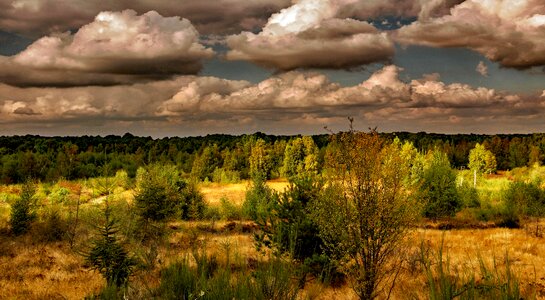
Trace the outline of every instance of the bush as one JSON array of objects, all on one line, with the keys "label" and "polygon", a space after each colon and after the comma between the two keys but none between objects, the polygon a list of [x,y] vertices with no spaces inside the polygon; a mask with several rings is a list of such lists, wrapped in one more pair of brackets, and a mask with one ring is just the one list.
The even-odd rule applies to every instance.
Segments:
[{"label": "bush", "polygon": [[456,186],[456,174],[451,168],[448,159],[444,153],[436,151],[431,154],[429,165],[425,168],[418,195],[420,196],[424,204],[424,208],[423,213],[425,217],[436,219],[436,218],[454,216],[456,212],[460,210],[462,206],[462,202],[458,193]]},{"label": "bush", "polygon": [[184,220],[197,219],[201,219],[204,215],[206,204],[203,196],[200,192],[197,187],[194,183],[180,182],[178,188],[179,198],[180,196],[178,207],[180,211],[180,217]]},{"label": "bush", "polygon": [[246,191],[245,200],[242,207],[245,216],[253,221],[257,221],[266,219],[269,214],[270,210],[270,205],[272,202],[274,197],[277,197],[276,193],[269,187],[266,184],[265,180],[259,176],[254,177],[250,186]]},{"label": "bush", "polygon": [[240,172],[231,170],[227,170],[222,168],[217,168],[213,171],[212,176],[212,180],[213,182],[222,183],[235,183],[240,182]]},{"label": "bush", "polygon": [[283,254],[289,254],[295,259],[301,262],[314,255],[322,253],[323,242],[319,235],[318,227],[311,218],[310,205],[320,197],[322,190],[323,182],[315,177],[310,176],[294,178],[286,191],[273,198],[270,204],[270,212],[266,219],[259,222],[261,234],[256,235],[256,240],[259,245],[264,245],[272,248]]},{"label": "bush", "polygon": [[499,225],[511,228],[516,228],[520,227],[521,218],[527,216],[540,217],[544,215],[545,211],[545,193],[534,183],[528,183],[517,181],[510,184],[509,187],[505,193],[504,206],[502,216],[502,220]]},{"label": "bush", "polygon": [[31,224],[36,218],[35,205],[36,200],[34,196],[36,192],[36,188],[34,184],[28,181],[22,186],[22,190],[19,198],[13,204],[11,209],[10,222],[11,230],[14,235],[20,235],[27,232]]},{"label": "bush", "polygon": [[230,221],[237,220],[239,220],[243,218],[243,212],[241,207],[231,203],[229,199],[225,197],[221,197],[220,200],[220,214],[222,219]]},{"label": "bush", "polygon": [[466,183],[463,183],[457,187],[457,192],[461,201],[465,207],[473,208],[477,208],[481,206],[478,193],[476,188],[473,187]]},{"label": "bush", "polygon": [[150,183],[142,186],[135,196],[134,199],[140,215],[143,219],[154,221],[162,221],[174,215],[176,206],[176,196],[168,192],[168,191],[165,187],[155,183]]},{"label": "bush", "polygon": [[151,221],[164,221],[178,213],[183,220],[203,218],[205,207],[205,203],[203,195],[199,192],[195,184],[186,182],[182,179],[178,170],[173,166],[166,166],[152,165],[145,169],[139,169],[137,176],[137,192],[135,196],[135,201],[138,208],[139,214],[143,219]]}]

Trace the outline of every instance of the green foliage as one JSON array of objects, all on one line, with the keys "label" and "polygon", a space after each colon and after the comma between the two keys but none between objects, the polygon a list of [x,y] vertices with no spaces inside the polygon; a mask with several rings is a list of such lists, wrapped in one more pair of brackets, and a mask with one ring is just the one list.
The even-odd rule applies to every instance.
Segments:
[{"label": "green foliage", "polygon": [[36,200],[34,196],[36,192],[36,187],[32,182],[28,181],[22,186],[21,194],[19,198],[14,202],[11,208],[10,223],[11,230],[14,235],[20,235],[28,231],[32,222],[36,219],[36,212],[35,210]]},{"label": "green foliage", "polygon": [[97,294],[99,295],[93,295],[87,296],[86,295],[85,300],[119,300],[126,299],[126,297],[124,297],[124,291],[119,289],[120,288],[114,285],[107,285]]},{"label": "green foliage", "polygon": [[289,253],[293,258],[302,262],[313,255],[322,253],[323,242],[319,234],[318,227],[312,219],[310,209],[311,203],[317,200],[321,195],[323,185],[323,181],[315,177],[296,177],[290,184],[285,192],[279,194],[278,197],[274,197],[270,205],[270,214],[264,219],[258,221],[262,233],[256,235],[256,242],[260,245],[264,245],[273,248],[281,253]]},{"label": "green foliage", "polygon": [[476,188],[475,188],[466,181],[464,181],[457,186],[457,193],[464,207],[474,208],[481,207],[478,193]]},{"label": "green foliage", "polygon": [[119,287],[126,286],[136,264],[136,262],[122,246],[116,236],[118,231],[116,221],[110,216],[111,212],[110,208],[107,202],[104,211],[104,224],[98,227],[98,236],[92,242],[91,249],[85,256],[87,264],[93,269],[99,271],[106,280],[108,286],[115,286]]},{"label": "green foliage", "polygon": [[229,199],[225,197],[221,197],[220,200],[220,214],[222,219],[231,221],[234,220],[239,220],[243,218],[243,214],[242,207],[236,205],[232,203]]},{"label": "green foliage", "polygon": [[318,149],[311,136],[304,136],[304,137],[291,139],[285,149],[282,171],[282,175],[289,179],[299,176],[303,176],[316,175],[319,169],[318,162]]},{"label": "green foliage", "polygon": [[206,205],[204,197],[195,184],[186,182],[181,182],[178,187],[179,203],[179,209],[180,217],[184,220],[191,220],[203,218]]},{"label": "green foliage", "polygon": [[250,174],[251,178],[259,177],[263,179],[267,179],[270,178],[270,173],[272,168],[271,161],[265,141],[259,138],[252,147],[250,157],[249,156]]},{"label": "green foliage", "polygon": [[218,167],[220,167],[220,158],[221,158],[218,147],[215,143],[214,145],[205,147],[199,155],[195,159],[191,171],[191,176],[195,179],[199,180],[212,179],[213,171]]},{"label": "green foliage", "polygon": [[438,151],[434,151],[428,155],[429,162],[427,167],[424,170],[422,181],[419,188],[418,195],[424,205],[423,212],[424,216],[430,218],[435,218],[453,216],[462,206],[462,202],[457,191],[456,184],[456,176],[455,171],[451,169],[450,164],[446,155]]},{"label": "green foliage", "polygon": [[142,186],[134,198],[140,215],[144,220],[159,221],[163,221],[174,215],[176,211],[177,195],[171,193],[163,186],[156,183],[150,183]]},{"label": "green foliage", "polygon": [[493,153],[485,148],[484,145],[477,143],[474,148],[470,151],[469,158],[469,162],[468,167],[473,171],[475,171],[480,174],[490,174],[496,171],[496,165],[497,167],[496,158]]},{"label": "green foliage", "polygon": [[184,181],[181,177],[176,167],[171,165],[153,165],[145,169],[139,169],[137,173],[137,191],[135,195],[135,201],[139,214],[144,220],[157,221],[163,221],[173,217],[177,212],[182,219],[195,219],[203,217],[205,206],[204,197],[198,190],[195,184]]},{"label": "green foliage", "polygon": [[213,171],[212,176],[212,180],[213,182],[224,183],[236,183],[240,182],[240,173],[239,171],[231,170],[227,170],[223,168],[217,168]]},{"label": "green foliage", "polygon": [[503,214],[503,219],[500,225],[513,228],[519,227],[521,218],[526,216],[541,217],[545,215],[545,192],[534,183],[529,183],[517,181],[510,184],[509,187],[505,193],[505,198]]},{"label": "green foliage", "polygon": [[251,183],[246,192],[245,199],[243,203],[242,209],[246,217],[254,221],[259,222],[263,220],[266,220],[270,213],[271,207],[271,203],[275,200],[273,200],[277,195],[266,183],[260,176],[253,178]]},{"label": "green foliage", "polygon": [[[404,181],[405,185],[410,188],[417,186],[420,182],[422,180],[426,161],[424,155],[420,154],[411,142],[407,141],[401,145],[400,154],[399,154],[402,158],[405,167],[409,170]],[[393,142],[398,144],[396,145],[399,147],[400,142],[397,138]]]}]

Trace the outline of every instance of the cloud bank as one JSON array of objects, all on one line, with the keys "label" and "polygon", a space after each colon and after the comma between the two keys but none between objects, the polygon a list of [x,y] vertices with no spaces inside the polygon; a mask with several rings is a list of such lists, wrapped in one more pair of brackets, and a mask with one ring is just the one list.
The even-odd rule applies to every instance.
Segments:
[{"label": "cloud bank", "polygon": [[[0,57],[0,80],[6,83],[16,85],[58,85],[62,82],[66,85],[93,84],[114,84],[127,82],[132,79],[165,77],[174,74],[196,74],[202,67],[202,60],[213,56],[213,51],[204,47],[199,41],[199,34],[188,20],[175,17],[164,17],[153,10],[139,16],[133,9],[120,12],[103,12],[97,15],[94,21],[80,28],[75,34],[65,33],[46,36],[36,41],[23,51],[13,57]],[[104,78],[98,74],[105,74]]]},{"label": "cloud bank", "polygon": [[227,44],[232,50],[228,52],[227,58],[231,60],[247,60],[263,66],[285,71],[300,68],[347,68],[389,59],[394,54],[394,45],[386,33],[382,33],[369,23],[352,19],[335,18],[344,5],[352,0],[337,1],[331,0],[301,0],[292,6],[272,15],[260,33],[245,32],[227,37]]},{"label": "cloud bank", "polygon": [[451,9],[450,14],[441,17],[424,19],[400,28],[396,34],[396,40],[405,44],[413,44],[437,47],[466,47],[481,53],[489,59],[498,62],[504,67],[525,68],[536,66],[545,65],[545,3],[540,0],[493,0],[489,1],[467,0]]},{"label": "cloud bank", "polygon": [[273,128],[282,132],[289,128],[298,130],[305,126],[314,128],[314,132],[325,125],[337,124],[346,125],[345,118],[351,116],[361,119],[370,126],[378,125],[384,130],[421,130],[430,126],[441,131],[466,130],[474,125],[496,128],[490,124],[502,121],[504,125],[524,119],[526,125],[535,123],[545,111],[545,100],[538,95],[517,95],[458,83],[448,84],[441,82],[437,74],[431,74],[421,79],[404,82],[399,79],[400,67],[386,66],[358,85],[345,87],[329,81],[325,75],[318,73],[287,72],[267,79],[257,84],[210,77],[184,76],[173,79],[123,86],[101,87],[77,87],[60,89],[48,88],[19,88],[0,84],[0,118],[2,124],[13,126],[31,123],[53,126],[57,124],[97,124],[110,127],[127,126],[133,127],[152,124],[164,131],[184,132],[188,134],[204,128],[225,132],[226,128],[233,130],[237,128],[256,129]]}]

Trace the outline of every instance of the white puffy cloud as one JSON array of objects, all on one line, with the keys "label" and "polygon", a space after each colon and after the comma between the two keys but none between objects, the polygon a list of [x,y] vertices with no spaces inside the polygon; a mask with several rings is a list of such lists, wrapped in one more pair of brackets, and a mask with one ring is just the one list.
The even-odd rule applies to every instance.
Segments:
[{"label": "white puffy cloud", "polygon": [[490,60],[499,62],[502,66],[518,68],[526,68],[534,66],[545,65],[545,4],[540,0],[489,0],[485,1],[473,0],[467,0],[451,9],[450,14],[440,17],[424,19],[400,28],[396,34],[397,41],[406,44],[415,44],[439,47],[467,47],[485,55]]},{"label": "white puffy cloud", "polygon": [[167,116],[209,115],[234,114],[247,115],[256,111],[299,110],[326,110],[330,108],[355,108],[375,110],[381,108],[398,110],[408,108],[418,111],[422,108],[455,109],[478,107],[485,109],[499,105],[513,107],[521,102],[520,97],[481,87],[475,88],[461,83],[446,84],[438,80],[438,76],[431,76],[406,83],[399,80],[400,68],[390,65],[374,73],[369,79],[355,86],[345,87],[330,82],[324,74],[316,73],[287,72],[265,80],[252,86],[248,82],[230,81],[209,77],[200,77],[180,89],[177,94],[160,105],[157,114]]},{"label": "white puffy cloud", "polygon": [[227,58],[233,60],[247,60],[264,66],[282,70],[290,70],[298,68],[346,68],[389,59],[394,54],[394,46],[386,33],[382,33],[368,23],[352,19],[336,18],[343,6],[355,2],[352,0],[302,0],[272,16],[260,33],[245,32],[227,37],[227,44],[232,50],[228,52]]},{"label": "white puffy cloud", "polygon": [[260,131],[283,133],[319,132],[326,125],[331,128],[346,128],[346,116],[352,116],[365,126],[379,126],[379,130],[393,130],[459,132],[495,132],[499,121],[506,126],[502,131],[537,130],[541,125],[541,117],[545,111],[543,100],[539,95],[517,95],[486,88],[457,83],[447,84],[441,81],[437,74],[426,75],[421,79],[404,82],[399,79],[401,69],[395,66],[386,66],[359,84],[345,87],[329,81],[324,74],[292,71],[277,75],[255,84],[245,81],[228,80],[214,77],[183,76],[173,79],[128,85],[57,88],[21,88],[0,84],[0,133],[13,132],[18,125],[28,133],[30,127],[35,126],[35,132],[43,133],[42,128],[56,128],[57,132],[70,128],[80,128],[75,134],[87,134],[87,130],[100,126],[114,130],[143,132],[147,134],[151,131],[156,135],[205,134],[211,131],[233,133]]},{"label": "white puffy cloud", "polygon": [[[136,81],[140,77],[162,77],[177,74],[190,74],[198,72],[202,68],[201,61],[212,56],[214,52],[199,43],[199,34],[188,20],[175,17],[163,17],[153,10],[139,16],[135,11],[127,10],[120,12],[103,12],[97,15],[94,21],[80,28],[75,34],[65,33],[46,36],[36,41],[25,50],[12,57],[0,57],[3,68],[0,72],[0,79],[7,84],[26,85],[31,84],[39,78],[43,78],[46,84],[64,80],[67,85],[72,83],[76,85],[81,82],[101,84],[106,83],[113,84],[126,81],[120,75],[131,75]],[[21,74],[21,68],[39,74]],[[103,77],[96,74],[107,74]]]},{"label": "white puffy cloud", "polygon": [[480,61],[476,67],[476,72],[477,72],[483,76],[486,77],[488,76],[488,68],[486,64],[485,65],[483,61]]}]

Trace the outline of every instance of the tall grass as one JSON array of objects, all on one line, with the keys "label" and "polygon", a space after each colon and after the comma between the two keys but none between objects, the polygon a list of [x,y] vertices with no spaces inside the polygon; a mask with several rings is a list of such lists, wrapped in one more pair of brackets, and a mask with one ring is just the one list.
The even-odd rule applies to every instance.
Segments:
[{"label": "tall grass", "polygon": [[453,267],[449,254],[444,252],[444,245],[442,241],[440,248],[435,253],[429,249],[422,242],[420,252],[421,256],[420,261],[426,276],[429,294],[428,295],[430,300],[463,299],[503,299],[508,300],[531,299],[535,298],[534,294],[525,295],[521,292],[519,279],[513,271],[511,261],[507,253],[500,263],[494,257],[492,265],[487,264],[482,257],[478,256],[476,260],[478,264],[478,271],[469,266],[462,268]]},{"label": "tall grass", "polygon": [[184,300],[201,299],[223,299],[227,300],[238,299],[270,299],[287,300],[296,299],[299,290],[291,276],[291,267],[281,260],[272,258],[266,262],[261,262],[253,271],[248,265],[240,270],[233,270],[232,265],[219,265],[216,257],[194,252],[192,257],[187,255],[179,261],[170,265],[162,271],[160,286],[152,293],[152,297],[160,299],[180,299]]}]

